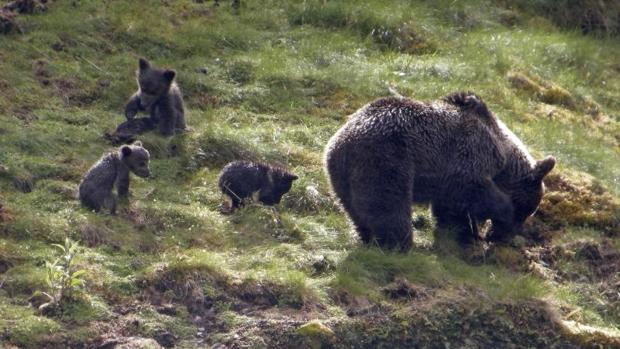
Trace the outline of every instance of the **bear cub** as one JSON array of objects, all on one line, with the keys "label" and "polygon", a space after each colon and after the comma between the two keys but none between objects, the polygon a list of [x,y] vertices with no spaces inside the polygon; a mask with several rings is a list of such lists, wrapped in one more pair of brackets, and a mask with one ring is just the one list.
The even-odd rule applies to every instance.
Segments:
[{"label": "bear cub", "polygon": [[[119,142],[130,140],[136,135],[152,129],[158,128],[161,135],[168,136],[186,130],[183,101],[181,92],[177,84],[174,80],[177,73],[173,70],[154,68],[147,59],[140,58],[137,74],[138,91],[134,93],[126,105],[125,110],[126,121],[118,126],[114,136],[115,140]],[[141,118],[134,118],[140,112],[145,112],[150,116]]]},{"label": "bear cub", "polygon": [[117,199],[112,192],[115,184],[119,198],[128,196],[129,182],[129,173],[132,172],[141,177],[145,178],[150,176],[149,163],[150,156],[148,151],[142,147],[142,143],[138,141],[131,145],[123,145],[116,151],[104,155],[92,166],[84,176],[78,188],[80,201],[85,206],[98,212],[104,209],[115,215]]},{"label": "bear cub", "polygon": [[243,205],[245,200],[251,198],[266,205],[272,205],[279,204],[283,195],[291,189],[293,181],[299,178],[282,167],[246,161],[234,161],[224,167],[219,176],[218,184],[220,189],[226,198],[226,203],[228,207],[223,208],[222,213],[232,213],[237,208]]}]

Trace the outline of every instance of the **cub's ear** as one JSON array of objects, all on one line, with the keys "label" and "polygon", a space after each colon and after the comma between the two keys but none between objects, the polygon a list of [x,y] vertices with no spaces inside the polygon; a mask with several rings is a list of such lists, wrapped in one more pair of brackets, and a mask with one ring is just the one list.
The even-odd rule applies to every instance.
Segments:
[{"label": "cub's ear", "polygon": [[130,146],[124,145],[121,148],[121,152],[124,157],[129,156],[132,152],[132,150]]},{"label": "cub's ear", "polygon": [[556,159],[552,156],[547,156],[545,159],[537,161],[535,166],[533,170],[533,175],[534,179],[538,180],[542,180],[554,167],[556,163]]},{"label": "cub's ear", "polygon": [[297,175],[291,174],[287,177],[292,181],[299,179],[299,177]]},{"label": "cub's ear", "polygon": [[145,70],[151,67],[150,63],[145,59],[144,58],[140,58],[139,61],[139,66],[140,70]]},{"label": "cub's ear", "polygon": [[163,74],[164,78],[168,81],[170,82],[175,78],[176,74],[177,73],[173,70],[166,70]]},{"label": "cub's ear", "polygon": [[134,141],[132,144],[132,145],[141,147],[143,146],[141,141],[137,140],[138,141]]}]

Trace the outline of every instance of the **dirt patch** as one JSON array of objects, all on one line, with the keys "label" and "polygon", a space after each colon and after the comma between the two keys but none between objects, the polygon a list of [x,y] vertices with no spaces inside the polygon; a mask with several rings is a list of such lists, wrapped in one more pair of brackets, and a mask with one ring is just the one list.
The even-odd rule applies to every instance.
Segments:
[{"label": "dirt patch", "polygon": [[417,285],[411,283],[407,280],[403,278],[397,277],[393,282],[382,288],[382,292],[391,299],[397,300],[399,299],[408,300],[428,298],[429,294],[427,288]]},{"label": "dirt patch", "polygon": [[575,259],[586,261],[596,277],[606,279],[615,277],[616,275],[620,275],[620,252],[614,246],[614,242],[609,239],[605,239],[600,243],[589,241],[579,241],[568,245],[567,249],[573,250]]},{"label": "dirt patch", "polygon": [[567,225],[591,227],[602,231],[611,236],[620,236],[620,200],[611,194],[597,181],[591,176],[580,173],[574,173],[569,176],[565,174],[551,174],[545,178],[545,184],[547,188],[547,192],[543,198],[535,217],[545,224],[549,230],[557,229]]},{"label": "dirt patch", "polygon": [[47,6],[48,0],[15,0],[10,2],[3,6],[3,9],[11,11],[15,11],[21,14],[30,14],[47,11]]},{"label": "dirt patch", "polygon": [[81,240],[86,246],[91,247],[95,247],[106,243],[106,233],[100,228],[94,225],[90,224],[85,224],[80,226],[80,230]]},{"label": "dirt patch", "polygon": [[16,21],[16,14],[7,10],[0,9],[0,33],[5,34],[10,33],[14,31],[21,31]]},{"label": "dirt patch", "polygon": [[411,23],[405,23],[400,26],[395,28],[381,27],[375,28],[370,32],[370,36],[373,40],[381,49],[388,50],[393,50],[399,52],[410,54],[420,54],[431,53],[437,51],[437,45],[425,34],[421,31],[414,28]]},{"label": "dirt patch", "polygon": [[213,343],[229,348],[241,348],[250,343],[259,343],[265,347],[315,347],[344,348],[389,348],[394,347],[439,348],[481,348],[499,346],[509,348],[526,347],[555,348],[581,348],[563,335],[546,303],[537,301],[498,303],[489,301],[484,297],[477,299],[473,294],[466,298],[458,297],[444,297],[429,300],[426,305],[414,304],[410,306],[395,308],[382,308],[352,317],[328,318],[319,319],[325,336],[308,336],[302,330],[308,323],[292,317],[270,318],[250,318],[230,329],[228,333],[219,337],[221,343]]},{"label": "dirt patch", "polygon": [[148,212],[143,211],[132,205],[130,205],[127,209],[122,212],[123,218],[129,219],[133,223],[137,229],[141,230],[145,230],[149,229],[153,231],[163,231],[167,228],[164,223],[160,218],[153,214]]},{"label": "dirt patch", "polygon": [[105,87],[106,81],[100,80],[93,86],[85,86],[79,83],[74,79],[62,78],[54,77],[48,61],[43,59],[34,60],[32,71],[35,78],[43,87],[48,87],[53,88],[54,94],[61,98],[67,106],[74,106],[81,107],[90,105],[100,97],[101,91]]},{"label": "dirt patch", "polygon": [[535,96],[541,101],[545,103],[564,106],[570,109],[576,109],[577,104],[573,96],[565,89],[555,84],[526,74],[521,72],[513,72],[515,71],[507,73],[507,78],[512,87]]},{"label": "dirt patch", "polygon": [[18,14],[30,14],[43,12],[47,10],[47,0],[15,0],[7,3],[0,8],[0,33],[7,34],[14,31],[22,31],[16,20]]},{"label": "dirt patch", "polygon": [[16,107],[12,110],[12,114],[18,119],[22,121],[25,125],[29,125],[33,122],[39,119],[38,118],[38,117],[32,113],[32,108],[29,106],[18,106],[20,107]]},{"label": "dirt patch", "polygon": [[154,305],[159,306],[173,302],[179,302],[186,306],[189,312],[194,313],[201,313],[212,305],[212,300],[205,297],[204,291],[202,287],[202,283],[214,284],[216,279],[206,273],[197,271],[189,272],[181,272],[175,269],[164,269],[160,270],[155,280],[151,280],[151,285],[144,290],[143,294],[143,298]]}]

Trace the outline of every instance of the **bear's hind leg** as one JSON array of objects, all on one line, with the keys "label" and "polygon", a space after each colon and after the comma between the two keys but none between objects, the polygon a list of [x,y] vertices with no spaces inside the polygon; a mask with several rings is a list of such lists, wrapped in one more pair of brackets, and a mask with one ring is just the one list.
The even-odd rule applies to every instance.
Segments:
[{"label": "bear's hind leg", "polygon": [[378,245],[383,247],[387,247],[393,249],[398,249],[402,251],[408,251],[412,246],[413,242],[412,238],[411,215],[411,209],[408,207],[395,208],[394,213],[377,217],[376,216],[371,225],[373,231],[375,232]]},{"label": "bear's hind leg", "polygon": [[368,228],[369,233],[364,232],[367,237],[362,236],[362,240],[369,240],[374,238],[379,246],[383,248],[397,249],[406,251],[412,247],[411,204],[411,200],[405,197],[398,198],[390,196],[381,198],[381,197],[369,195],[362,197],[371,199],[354,200],[353,205],[359,215],[364,217],[363,221]]},{"label": "bear's hind leg", "polygon": [[343,205],[348,213],[348,215],[360,237],[361,241],[365,244],[370,244],[373,239],[373,235],[371,230],[357,213],[351,209],[347,209],[345,204]]}]

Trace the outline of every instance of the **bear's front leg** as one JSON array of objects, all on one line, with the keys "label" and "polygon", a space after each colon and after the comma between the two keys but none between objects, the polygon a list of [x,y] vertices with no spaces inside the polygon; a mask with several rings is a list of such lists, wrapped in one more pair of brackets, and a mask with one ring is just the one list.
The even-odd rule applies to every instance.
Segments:
[{"label": "bear's front leg", "polygon": [[475,184],[472,191],[476,200],[472,200],[472,205],[469,211],[471,215],[479,219],[491,219],[492,223],[492,228],[487,240],[497,242],[507,242],[515,235],[514,222],[514,208],[509,196],[500,190],[494,182],[489,179],[485,179],[481,183]]},{"label": "bear's front leg", "polygon": [[104,198],[102,206],[110,212],[110,214],[114,215],[116,214],[116,210],[117,202],[116,198],[111,192]]},{"label": "bear's front leg", "polygon": [[116,183],[118,196],[121,198],[125,198],[128,197],[128,191],[130,180],[129,175],[129,171],[122,171],[118,173],[117,177],[117,181]]},{"label": "bear's front leg", "polygon": [[472,244],[480,239],[478,228],[478,223],[475,217],[455,206],[445,202],[439,202],[437,201],[432,203],[431,209],[437,223],[437,228],[435,237],[439,238],[437,230],[453,230],[456,237],[457,242],[462,245],[467,245]]},{"label": "bear's front leg", "polygon": [[125,110],[125,115],[127,119],[127,120],[131,120],[136,116],[139,111],[143,111],[144,109],[141,104],[140,101],[139,94],[137,91],[129,100],[126,105]]}]

